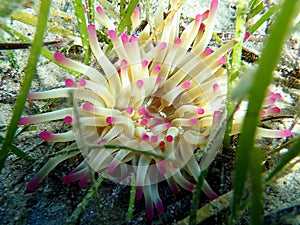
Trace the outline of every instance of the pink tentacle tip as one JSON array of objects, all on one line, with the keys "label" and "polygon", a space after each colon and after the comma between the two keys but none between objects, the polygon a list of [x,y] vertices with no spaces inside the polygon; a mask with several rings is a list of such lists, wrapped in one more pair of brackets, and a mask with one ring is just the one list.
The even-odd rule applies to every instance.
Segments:
[{"label": "pink tentacle tip", "polygon": [[110,30],[108,31],[108,35],[109,35],[111,39],[113,39],[117,38],[117,34],[115,30]]},{"label": "pink tentacle tip", "polygon": [[138,38],[134,35],[132,35],[130,39],[131,44],[132,43],[136,43],[138,40]]},{"label": "pink tentacle tip", "polygon": [[178,166],[174,163],[171,164],[172,168],[177,169],[178,169]]},{"label": "pink tentacle tip", "polygon": [[35,99],[35,92],[29,91],[28,96],[27,95],[28,100],[32,100]]},{"label": "pink tentacle tip", "polygon": [[154,212],[153,208],[149,209],[150,208],[146,209],[146,213],[147,219],[152,220],[154,219]]},{"label": "pink tentacle tip", "polygon": [[120,38],[121,36],[122,43],[125,44],[129,43],[129,39],[127,34],[125,33],[121,33]]},{"label": "pink tentacle tip", "polygon": [[202,18],[202,14],[197,14],[195,17],[195,21],[197,22],[201,22]]},{"label": "pink tentacle tip", "polygon": [[146,109],[142,107],[143,108],[139,108],[138,111],[138,112],[140,115],[144,115],[148,112],[147,111]]},{"label": "pink tentacle tip", "polygon": [[106,122],[111,125],[112,124],[114,123],[114,118],[111,116],[110,116],[106,118]]},{"label": "pink tentacle tip", "polygon": [[191,82],[189,81],[184,81],[186,82],[182,83],[182,88],[187,89],[191,86]]},{"label": "pink tentacle tip", "polygon": [[[201,23],[199,28],[199,32],[202,33],[204,31],[205,27],[206,26],[202,23]],[[205,15],[205,14],[204,13],[204,15]],[[204,19],[204,18],[203,17],[203,19]]]},{"label": "pink tentacle tip", "polygon": [[141,138],[142,138],[143,141],[149,141],[150,138],[149,135],[145,134],[143,134]]},{"label": "pink tentacle tip", "polygon": [[107,143],[107,139],[104,138],[100,140],[97,142],[97,145],[105,145],[103,144]]},{"label": "pink tentacle tip", "polygon": [[136,6],[134,10],[134,13],[139,13],[140,11],[140,10],[139,6]]},{"label": "pink tentacle tip", "polygon": [[218,60],[219,65],[222,65],[226,63],[226,59],[223,57]]},{"label": "pink tentacle tip", "polygon": [[292,131],[288,129],[284,130],[282,130],[280,131],[281,135],[281,137],[288,137],[293,135]]},{"label": "pink tentacle tip", "polygon": [[201,115],[205,113],[205,110],[202,108],[198,108],[197,111],[198,114]]},{"label": "pink tentacle tip", "polygon": [[190,121],[191,125],[197,125],[198,123],[198,118],[191,118]]},{"label": "pink tentacle tip", "polygon": [[102,7],[101,6],[97,6],[96,9],[96,11],[100,14],[104,14],[105,13]]},{"label": "pink tentacle tip", "polygon": [[190,183],[187,188],[188,188],[189,191],[193,191],[195,189],[196,185],[197,184],[191,183]]},{"label": "pink tentacle tip", "polygon": [[280,93],[274,93],[272,96],[277,100],[281,99],[282,97]]},{"label": "pink tentacle tip", "polygon": [[252,35],[248,32],[246,32],[244,37],[244,41],[248,40],[248,38]]},{"label": "pink tentacle tip", "polygon": [[108,173],[111,174],[112,174],[117,166],[117,163],[114,161],[113,160],[107,168]]},{"label": "pink tentacle tip", "polygon": [[213,89],[214,91],[218,91],[220,87],[219,84],[215,83],[214,85],[213,83]]},{"label": "pink tentacle tip", "polygon": [[220,197],[219,196],[219,195],[214,192],[208,195],[208,196],[210,200],[214,200]]},{"label": "pink tentacle tip", "polygon": [[132,106],[128,106],[127,108],[126,106],[126,112],[131,115],[132,113],[133,115],[134,110]]},{"label": "pink tentacle tip", "polygon": [[170,122],[167,122],[165,125],[167,129],[171,128],[171,126],[172,126]]},{"label": "pink tentacle tip", "polygon": [[145,60],[142,61],[142,65],[143,67],[147,67],[149,63],[149,61],[145,59]]},{"label": "pink tentacle tip", "polygon": [[161,42],[158,47],[159,47],[159,50],[162,50],[166,48],[167,47],[167,43],[165,42]]},{"label": "pink tentacle tip", "polygon": [[213,0],[211,1],[211,5],[210,9],[211,11],[215,11],[217,9],[218,5],[218,0]]},{"label": "pink tentacle tip", "polygon": [[278,107],[274,107],[270,109],[270,113],[273,114],[277,114],[281,112],[281,109]]},{"label": "pink tentacle tip", "polygon": [[271,98],[267,98],[264,103],[265,106],[271,105],[275,103],[277,99],[273,97],[269,97]]},{"label": "pink tentacle tip", "polygon": [[174,42],[175,45],[180,45],[182,41],[181,38],[176,38]]},{"label": "pink tentacle tip", "polygon": [[215,111],[214,112],[214,117],[218,118],[219,119],[220,119],[222,115],[222,111],[218,110],[217,110]]},{"label": "pink tentacle tip", "polygon": [[160,165],[160,162],[158,165],[158,171],[161,175],[165,175],[167,171],[165,165]]},{"label": "pink tentacle tip", "polygon": [[166,164],[167,164],[166,160],[158,160],[157,163],[158,172],[162,175],[165,175],[167,171],[166,168]]},{"label": "pink tentacle tip", "polygon": [[177,186],[178,185],[172,184],[174,185],[170,185],[172,186],[170,187],[172,192],[174,195],[178,194],[180,190]]},{"label": "pink tentacle tip", "polygon": [[72,182],[72,180],[69,175],[65,175],[67,176],[64,176],[62,180],[63,182],[63,184],[68,184]]},{"label": "pink tentacle tip", "polygon": [[60,63],[63,63],[66,59],[66,58],[63,54],[59,52],[55,52],[53,56],[56,61]]},{"label": "pink tentacle tip", "polygon": [[204,51],[205,56],[206,55],[209,55],[214,52],[213,51],[211,48],[207,47]]},{"label": "pink tentacle tip", "polygon": [[137,187],[136,190],[136,200],[140,200],[142,198],[143,192],[142,187]]},{"label": "pink tentacle tip", "polygon": [[77,83],[73,80],[71,78],[67,78],[65,81],[65,85],[68,87],[76,87],[77,85]]},{"label": "pink tentacle tip", "polygon": [[26,189],[27,190],[32,192],[32,191],[36,190],[36,189],[38,186],[39,182],[38,182],[33,178],[34,179],[30,180],[31,181],[27,184]]},{"label": "pink tentacle tip", "polygon": [[143,118],[140,123],[145,126],[146,125],[148,124],[148,119],[144,118]]},{"label": "pink tentacle tip", "polygon": [[21,117],[19,121],[18,125],[26,125],[32,123],[32,121],[30,117],[31,116],[23,116],[25,117]]},{"label": "pink tentacle tip", "polygon": [[121,65],[120,65],[122,69],[126,69],[128,64],[127,63],[127,62],[124,58],[121,62]]},{"label": "pink tentacle tip", "polygon": [[78,82],[79,85],[81,86],[85,86],[87,82],[86,81],[84,78],[81,78]]},{"label": "pink tentacle tip", "polygon": [[88,31],[90,35],[91,33],[94,34],[96,33],[96,29],[94,24],[88,24]]},{"label": "pink tentacle tip", "polygon": [[153,70],[154,70],[155,73],[159,73],[161,70],[161,66],[159,65],[155,65]]},{"label": "pink tentacle tip", "polygon": [[47,141],[53,141],[54,139],[54,138],[53,134],[48,131],[45,130],[45,131],[40,132],[39,137],[44,140]]},{"label": "pink tentacle tip", "polygon": [[78,185],[80,188],[84,188],[88,182],[89,180],[89,175],[87,174],[85,174],[80,180],[78,183]]},{"label": "pink tentacle tip", "polygon": [[162,81],[162,77],[161,76],[157,76],[156,83],[160,83]]},{"label": "pink tentacle tip", "polygon": [[73,118],[71,116],[67,116],[64,118],[64,122],[67,124],[72,124],[73,122]]},{"label": "pink tentacle tip", "polygon": [[158,136],[154,135],[150,137],[150,140],[153,142],[157,142],[158,140]]},{"label": "pink tentacle tip", "polygon": [[142,80],[137,80],[136,84],[138,88],[142,88],[144,84],[144,81]]},{"label": "pink tentacle tip", "polygon": [[166,141],[169,142],[173,142],[174,138],[172,135],[168,135],[167,137],[166,135]]},{"label": "pink tentacle tip", "polygon": [[65,39],[61,37],[57,37],[56,39],[55,37],[55,41],[59,41],[54,45],[58,47],[64,46],[62,45],[67,41]]},{"label": "pink tentacle tip", "polygon": [[161,214],[164,212],[164,209],[162,201],[158,200],[160,201],[157,201],[155,205],[158,213]]},{"label": "pink tentacle tip", "polygon": [[281,94],[278,93],[274,95],[274,97],[276,100],[280,100],[282,98]]},{"label": "pink tentacle tip", "polygon": [[164,147],[165,146],[165,142],[164,141],[160,141],[159,146],[160,147]]},{"label": "pink tentacle tip", "polygon": [[82,108],[86,111],[90,112],[93,111],[94,107],[93,105],[88,102],[84,102],[82,105]]}]

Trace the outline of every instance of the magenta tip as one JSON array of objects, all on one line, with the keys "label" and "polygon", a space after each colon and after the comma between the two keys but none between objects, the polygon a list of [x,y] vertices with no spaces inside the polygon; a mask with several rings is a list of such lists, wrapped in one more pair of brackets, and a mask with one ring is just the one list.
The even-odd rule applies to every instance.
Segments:
[{"label": "magenta tip", "polygon": [[78,84],[81,86],[85,86],[86,84],[86,80],[84,78],[80,78],[82,79],[79,79]]},{"label": "magenta tip", "polygon": [[145,59],[145,60],[142,61],[142,65],[143,67],[147,67],[149,62],[149,61]]},{"label": "magenta tip", "polygon": [[82,107],[85,111],[89,111],[89,112],[93,110],[94,108],[94,106],[88,102],[84,102],[82,105]]},{"label": "magenta tip", "polygon": [[65,85],[68,87],[76,87],[77,85],[75,81],[70,78],[67,78],[65,81]]},{"label": "magenta tip", "polygon": [[150,138],[149,135],[145,134],[143,134],[141,138],[142,138],[143,141],[149,141]]},{"label": "magenta tip", "polygon": [[154,218],[154,210],[152,209],[146,209],[146,215],[149,220],[153,220]]},{"label": "magenta tip", "polygon": [[61,62],[67,58],[62,54],[59,52],[55,52],[53,56],[54,58],[57,62]]},{"label": "magenta tip", "polygon": [[246,32],[244,37],[244,41],[245,41],[252,35],[248,32]]},{"label": "magenta tip", "polygon": [[282,130],[282,133],[283,137],[288,137],[293,135],[292,131],[288,129],[284,130]]},{"label": "magenta tip", "polygon": [[102,7],[100,6],[98,6],[97,5],[96,10],[99,14],[104,13],[104,11]]},{"label": "magenta tip", "polygon": [[110,116],[106,118],[106,122],[111,125],[112,123],[113,125],[113,118],[114,117]]},{"label": "magenta tip", "polygon": [[164,211],[164,209],[162,201],[157,201],[155,205],[157,210],[159,214],[162,214]]},{"label": "magenta tip", "polygon": [[136,85],[140,88],[142,88],[144,84],[144,81],[142,80],[137,80]]},{"label": "magenta tip", "polygon": [[126,106],[126,111],[128,114],[132,114],[134,110],[132,106],[128,106],[127,108]]},{"label": "magenta tip", "polygon": [[128,35],[125,33],[121,33],[121,35],[120,36],[123,43],[124,44],[128,43],[129,41]]},{"label": "magenta tip", "polygon": [[115,30],[110,30],[109,29],[108,34],[110,37],[111,38],[115,37],[117,34]]},{"label": "magenta tip", "polygon": [[25,117],[21,117],[19,121],[18,125],[23,125],[30,124],[31,123],[30,118],[29,116],[23,116]]},{"label": "magenta tip", "polygon": [[44,140],[47,141],[52,141],[53,139],[53,134],[48,131],[45,130],[45,131],[40,132],[39,137]]},{"label": "magenta tip", "polygon": [[154,67],[154,71],[157,73],[161,71],[161,66],[159,65],[155,65]]},{"label": "magenta tip", "polygon": [[180,45],[182,41],[181,38],[176,38],[174,42],[176,45]]},{"label": "magenta tip", "polygon": [[200,115],[204,114],[205,110],[202,108],[198,108],[197,111],[198,114]]},{"label": "magenta tip", "polygon": [[185,89],[187,89],[191,86],[191,82],[190,81],[186,81],[182,83],[182,87]]},{"label": "magenta tip", "polygon": [[196,21],[199,22],[202,20],[202,15],[201,14],[197,14],[195,18]]},{"label": "magenta tip", "polygon": [[167,43],[165,42],[161,42],[159,46],[160,48],[160,50],[162,50],[166,48],[167,47]]},{"label": "magenta tip", "polygon": [[160,83],[162,81],[162,77],[161,76],[157,76],[156,83]]},{"label": "magenta tip", "polygon": [[173,142],[174,138],[172,135],[167,135],[166,140],[168,142]]},{"label": "magenta tip", "polygon": [[66,116],[64,119],[64,122],[67,124],[72,124],[73,120],[74,119],[70,116]]},{"label": "magenta tip", "polygon": [[139,13],[140,10],[138,6],[136,6],[134,10],[134,13]]},{"label": "magenta tip", "polygon": [[88,182],[89,180],[89,175],[87,174],[85,174],[80,180],[78,183],[78,185],[80,188],[84,188]]},{"label": "magenta tip", "polygon": [[32,192],[32,191],[36,190],[36,189],[38,185],[37,183],[31,181],[27,184],[26,188],[27,190]]},{"label": "magenta tip", "polygon": [[95,25],[93,24],[88,24],[88,29],[95,29]]}]

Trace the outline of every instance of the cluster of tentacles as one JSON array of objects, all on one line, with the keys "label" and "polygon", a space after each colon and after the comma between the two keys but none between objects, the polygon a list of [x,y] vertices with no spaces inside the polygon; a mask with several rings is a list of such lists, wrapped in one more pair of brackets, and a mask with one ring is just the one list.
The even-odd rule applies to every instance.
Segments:
[{"label": "cluster of tentacles", "polygon": [[[66,79],[66,87],[43,92],[30,92],[28,100],[59,98],[68,98],[73,95],[75,106],[41,114],[21,117],[20,125],[39,123],[62,119],[65,123],[72,124],[73,129],[65,133],[53,133],[49,131],[43,131],[38,135],[47,142],[63,142],[76,141],[85,159],[72,173],[64,177],[64,183],[79,181],[79,186],[85,186],[90,176],[89,167],[100,173],[107,172],[106,176],[114,181],[129,184],[128,178],[133,177],[137,186],[137,200],[144,195],[148,219],[154,217],[154,207],[159,213],[163,213],[163,205],[158,192],[158,182],[166,180],[174,193],[178,192],[180,187],[192,191],[195,186],[193,179],[197,180],[201,171],[195,156],[198,147],[204,146],[208,141],[212,127],[219,123],[224,106],[227,92],[227,72],[222,66],[226,61],[224,57],[233,47],[233,40],[214,51],[208,46],[212,36],[214,19],[218,4],[218,0],[212,0],[210,9],[199,15],[180,33],[179,29],[180,13],[181,9],[177,9],[176,1],[172,1],[169,13],[176,11],[170,21],[163,20],[163,5],[158,9],[154,18],[155,29],[161,27],[161,32],[156,33],[156,40],[149,41],[151,32],[149,25],[138,35],[117,34],[114,23],[105,13],[101,6],[97,7],[97,20],[106,28],[118,60],[112,63],[99,46],[94,24],[88,24],[88,31],[90,43],[93,54],[101,68],[101,71],[65,57],[60,53],[54,53],[55,60],[63,66],[83,74],[82,78],[78,80]],[[58,163],[77,154],[76,152],[50,159],[47,163],[30,182],[27,188],[33,191],[42,180]],[[273,106],[281,95],[270,92],[266,99],[262,116],[278,113],[280,108]],[[257,135],[277,138],[291,136],[291,130],[268,130],[260,127]],[[233,134],[238,133],[244,116],[243,110],[238,110],[234,117],[233,126]],[[212,191],[207,182],[204,182],[202,189],[209,198],[213,199],[218,196]],[[139,8],[136,8],[132,17],[133,28],[139,24]],[[116,148],[105,148],[109,145]]]}]

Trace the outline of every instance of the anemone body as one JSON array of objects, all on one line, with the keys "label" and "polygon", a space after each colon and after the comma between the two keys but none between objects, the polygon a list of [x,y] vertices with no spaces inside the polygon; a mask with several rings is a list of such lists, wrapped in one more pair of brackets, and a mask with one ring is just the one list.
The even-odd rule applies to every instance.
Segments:
[{"label": "anemone body", "polygon": [[[20,125],[38,123],[62,119],[74,128],[66,133],[52,133],[48,131],[41,132],[39,136],[46,141],[53,142],[75,141],[85,159],[73,172],[63,178],[64,183],[79,181],[79,186],[84,186],[89,180],[89,167],[100,173],[107,172],[107,177],[117,182],[129,184],[128,177],[134,177],[137,187],[137,199],[144,195],[148,219],[154,217],[154,207],[159,213],[163,213],[163,205],[158,192],[158,183],[166,179],[173,192],[178,192],[179,186],[191,192],[195,186],[192,180],[197,180],[201,172],[199,164],[194,156],[197,148],[206,144],[213,126],[217,124],[224,108],[227,91],[227,80],[226,71],[222,66],[225,62],[224,55],[230,52],[233,46],[233,40],[213,52],[208,46],[213,30],[213,23],[218,1],[212,0],[210,9],[202,14],[198,14],[182,33],[179,32],[180,9],[168,22],[162,20],[162,10],[157,11],[154,23],[157,28],[163,24],[161,32],[149,43],[150,31],[148,26],[137,36],[123,33],[118,37],[114,24],[100,7],[96,8],[98,21],[108,29],[108,34],[112,42],[118,60],[114,63],[109,60],[99,46],[94,23],[87,25],[91,49],[102,71],[72,60],[59,53],[54,54],[55,60],[63,66],[83,74],[82,78],[77,81],[66,79],[66,88],[55,89],[44,92],[30,92],[28,99],[69,98],[71,92],[74,99],[74,107],[37,115],[21,117]],[[274,114],[280,111],[274,104],[281,96],[270,92],[266,100],[262,116]],[[58,163],[51,162],[44,167],[26,187],[31,190],[35,189],[48,172]],[[260,128],[257,135],[272,137],[283,137],[291,135],[290,131],[273,131]],[[241,108],[234,117],[233,134],[239,132],[244,113]],[[202,189],[209,198],[214,199],[217,195],[205,181]],[[138,27],[139,8],[137,8],[132,16],[133,27]],[[172,1],[170,12],[176,9],[176,1]],[[67,157],[60,157],[59,162],[64,161]],[[105,148],[109,145],[116,148]]]}]

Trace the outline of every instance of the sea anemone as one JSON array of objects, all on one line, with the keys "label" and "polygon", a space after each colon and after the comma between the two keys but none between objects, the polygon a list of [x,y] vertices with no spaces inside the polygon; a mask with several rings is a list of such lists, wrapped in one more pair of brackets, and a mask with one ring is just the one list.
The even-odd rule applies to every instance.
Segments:
[{"label": "sea anemone", "polygon": [[[172,2],[169,14],[173,14],[171,20],[164,20],[163,10],[161,6],[155,15],[154,25],[156,32],[151,34],[149,25],[138,35],[117,34],[114,23],[105,13],[101,6],[97,7],[97,19],[107,30],[118,60],[110,60],[99,46],[94,23],[87,26],[91,49],[101,69],[96,66],[88,66],[70,59],[59,53],[54,53],[54,59],[63,66],[84,75],[78,80],[66,79],[65,83],[67,87],[41,92],[29,92],[28,100],[60,98],[72,97],[75,106],[37,115],[24,116],[20,119],[19,125],[42,123],[57,120],[63,120],[74,128],[65,133],[52,133],[44,130],[38,135],[47,142],[64,142],[75,141],[84,158],[83,162],[68,175],[63,178],[64,183],[79,181],[79,186],[84,187],[90,178],[90,168],[117,182],[131,185],[130,178],[134,179],[137,186],[137,200],[144,195],[147,215],[150,220],[154,215],[154,206],[159,213],[163,213],[163,205],[158,190],[158,183],[165,179],[174,193],[179,192],[179,186],[187,190],[192,191],[201,172],[196,156],[199,148],[205,146],[210,136],[212,127],[217,126],[224,110],[227,91],[227,72],[222,66],[226,61],[224,56],[232,50],[234,42],[230,41],[214,51],[208,47],[212,35],[214,19],[218,4],[218,0],[212,0],[210,9],[199,15],[180,33],[179,29],[180,11],[175,1]],[[34,190],[46,175],[59,163],[79,153],[71,152],[49,160],[46,164],[28,184],[27,189]],[[280,98],[279,94],[270,92],[265,101],[262,116],[278,113],[280,109],[272,105]],[[258,127],[258,136],[278,138],[292,135],[290,130],[270,130]],[[234,116],[232,134],[238,133],[244,116],[244,111],[241,107]],[[218,197],[205,180],[201,189],[211,200]],[[137,7],[132,17],[132,27],[136,28],[139,23],[139,11]]]}]

